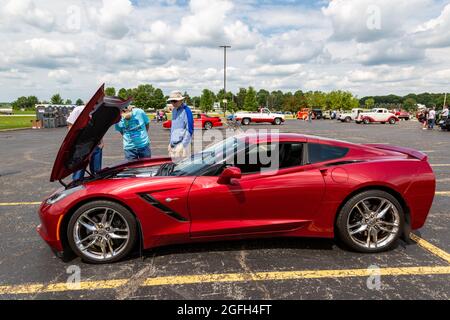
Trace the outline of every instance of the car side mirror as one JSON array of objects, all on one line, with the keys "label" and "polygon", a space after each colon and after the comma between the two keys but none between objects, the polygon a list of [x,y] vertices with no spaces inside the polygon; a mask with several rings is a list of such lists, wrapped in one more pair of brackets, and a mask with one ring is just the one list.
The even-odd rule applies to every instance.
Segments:
[{"label": "car side mirror", "polygon": [[240,179],[242,175],[240,169],[236,167],[229,167],[225,169],[220,175],[217,182],[219,184],[231,184],[231,180],[234,179]]}]

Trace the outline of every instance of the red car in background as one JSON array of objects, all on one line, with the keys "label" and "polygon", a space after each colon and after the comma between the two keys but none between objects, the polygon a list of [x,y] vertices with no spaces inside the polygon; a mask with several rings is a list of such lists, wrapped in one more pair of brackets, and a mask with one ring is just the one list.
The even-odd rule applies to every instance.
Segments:
[{"label": "red car in background", "polygon": [[400,111],[395,111],[395,113],[394,113],[397,118],[401,120],[403,119],[404,120],[410,120],[410,116],[409,112],[408,112],[404,110],[398,110]]},{"label": "red car in background", "polygon": [[[209,130],[215,127],[221,127],[224,125],[223,124],[220,117],[211,117],[205,114],[193,114],[194,122],[194,128],[199,128],[207,130]],[[171,129],[172,121],[168,120],[163,123],[163,127],[167,129]]]},{"label": "red car in background", "polygon": [[[424,153],[407,148],[381,144],[357,144],[311,136],[284,133],[270,134],[244,134],[228,138],[180,162],[174,162],[169,158],[144,159],[107,168],[81,182],[71,182],[45,199],[38,210],[41,222],[37,229],[42,238],[60,255],[73,252],[85,261],[93,263],[107,263],[122,259],[138,246],[145,249],[172,244],[250,238],[283,237],[310,237],[337,238],[350,248],[361,252],[376,253],[394,248],[401,236],[409,236],[410,230],[421,228],[424,224],[433,201],[435,190],[435,177]],[[130,103],[104,97],[103,86],[89,102],[65,138],[56,158],[50,180],[61,181],[75,171],[85,167],[93,150],[111,126],[120,120],[120,111]],[[268,151],[272,156],[267,163]]]}]

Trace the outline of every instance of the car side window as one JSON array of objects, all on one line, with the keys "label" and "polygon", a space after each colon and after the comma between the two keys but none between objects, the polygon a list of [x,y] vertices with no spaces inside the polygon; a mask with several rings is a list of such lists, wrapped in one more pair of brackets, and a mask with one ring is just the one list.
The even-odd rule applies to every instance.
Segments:
[{"label": "car side window", "polygon": [[271,169],[278,170],[302,165],[303,153],[303,143],[299,143],[262,144],[255,145],[248,148],[245,153],[235,157],[235,166],[241,169],[242,174],[257,173],[264,169]]},{"label": "car side window", "polygon": [[308,143],[308,162],[311,164],[323,162],[331,160],[338,159],[344,157],[348,153],[349,149],[347,148],[333,146],[324,144],[314,143]]}]

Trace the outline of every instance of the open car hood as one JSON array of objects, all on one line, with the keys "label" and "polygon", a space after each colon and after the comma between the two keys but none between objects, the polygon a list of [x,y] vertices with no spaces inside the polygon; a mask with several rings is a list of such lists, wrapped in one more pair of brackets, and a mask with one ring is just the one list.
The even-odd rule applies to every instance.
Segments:
[{"label": "open car hood", "polygon": [[129,105],[132,99],[125,100],[115,97],[105,97],[104,88],[104,83],[90,100],[67,134],[60,148],[56,158],[54,164],[50,179],[51,182],[63,179],[78,170],[83,169],[87,166],[91,154],[100,141],[111,126],[119,121],[121,117],[121,111]]}]

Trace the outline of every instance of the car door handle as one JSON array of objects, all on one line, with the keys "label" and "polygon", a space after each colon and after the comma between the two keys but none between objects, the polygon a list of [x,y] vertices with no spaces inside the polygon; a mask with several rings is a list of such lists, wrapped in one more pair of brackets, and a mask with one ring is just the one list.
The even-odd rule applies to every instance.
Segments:
[{"label": "car door handle", "polygon": [[178,200],[180,199],[178,198],[167,198],[164,200],[168,203]]}]

